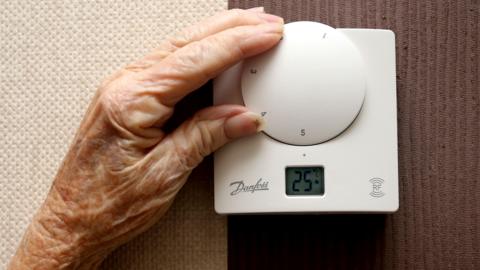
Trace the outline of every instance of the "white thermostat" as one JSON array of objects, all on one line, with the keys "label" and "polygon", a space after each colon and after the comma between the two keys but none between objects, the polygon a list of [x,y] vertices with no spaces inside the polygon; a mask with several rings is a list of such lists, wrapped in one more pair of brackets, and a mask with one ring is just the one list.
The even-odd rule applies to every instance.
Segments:
[{"label": "white thermostat", "polygon": [[222,73],[214,82],[214,104],[241,104],[262,115],[266,123],[264,132],[228,144],[214,154],[214,168],[215,210],[222,214],[245,213],[369,212],[395,212],[398,208],[398,177],[395,54],[395,38],[392,31],[372,29],[336,29],[317,22],[294,22],[284,25],[284,36],[277,46],[262,54],[243,61]]}]

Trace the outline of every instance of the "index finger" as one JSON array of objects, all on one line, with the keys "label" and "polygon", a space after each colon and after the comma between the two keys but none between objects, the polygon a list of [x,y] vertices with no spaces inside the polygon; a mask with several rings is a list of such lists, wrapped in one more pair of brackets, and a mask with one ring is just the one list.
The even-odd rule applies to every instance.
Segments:
[{"label": "index finger", "polygon": [[210,36],[199,41],[193,42],[178,50],[160,62],[138,74],[140,83],[144,86],[146,94],[154,95],[162,104],[172,107],[182,98],[202,85],[229,67],[235,64],[243,59],[265,51],[277,44],[281,37],[283,32],[283,21],[280,23],[270,23],[255,25],[242,26],[231,28]]},{"label": "index finger", "polygon": [[161,60],[169,54],[187,45],[192,42],[198,41],[204,38],[230,28],[245,25],[254,25],[271,22],[281,22],[281,18],[264,12],[262,7],[244,10],[242,9],[231,9],[207,18],[195,24],[184,29],[171,37],[169,37],[160,43],[159,47],[144,57],[144,60],[148,60],[157,61]]}]

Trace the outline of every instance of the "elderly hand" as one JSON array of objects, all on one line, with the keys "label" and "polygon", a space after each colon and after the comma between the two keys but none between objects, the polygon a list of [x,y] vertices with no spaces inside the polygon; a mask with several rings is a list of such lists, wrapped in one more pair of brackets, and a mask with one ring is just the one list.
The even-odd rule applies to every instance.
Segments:
[{"label": "elderly hand", "polygon": [[164,41],[158,49],[137,62],[124,68],[104,83],[97,92],[86,114],[69,151],[54,181],[45,201],[34,217],[10,265],[10,269],[59,269],[96,268],[111,251],[153,225],[167,210],[192,170],[206,156],[231,140],[256,133],[260,130],[261,118],[244,107],[235,105],[214,106],[201,110],[171,133],[166,135],[161,126],[173,115],[175,103],[221,72],[244,58],[266,51],[277,43],[282,36],[283,22],[281,18],[264,13],[262,8],[248,10],[232,10],[221,13],[185,30],[176,37]]}]

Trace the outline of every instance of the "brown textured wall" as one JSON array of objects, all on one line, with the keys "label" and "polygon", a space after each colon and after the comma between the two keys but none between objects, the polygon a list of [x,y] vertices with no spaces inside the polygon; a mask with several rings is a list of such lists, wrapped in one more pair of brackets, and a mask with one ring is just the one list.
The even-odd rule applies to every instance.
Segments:
[{"label": "brown textured wall", "polygon": [[400,210],[392,215],[257,216],[238,216],[229,218],[229,269],[480,269],[480,37],[480,4],[479,0],[459,1],[361,1],[331,0],[327,1],[293,0],[280,1],[230,0],[228,8],[262,6],[269,12],[281,15],[288,21],[305,20],[315,20],[335,27],[386,28],[396,32],[400,194]]}]

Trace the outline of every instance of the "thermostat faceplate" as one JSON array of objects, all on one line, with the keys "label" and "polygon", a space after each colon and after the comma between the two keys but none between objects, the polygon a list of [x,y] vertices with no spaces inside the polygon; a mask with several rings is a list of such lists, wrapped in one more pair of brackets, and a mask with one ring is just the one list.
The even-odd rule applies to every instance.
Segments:
[{"label": "thermostat faceplate", "polygon": [[[214,157],[215,183],[215,208],[218,213],[283,213],[306,212],[395,212],[398,207],[398,176],[395,68],[395,43],[393,31],[385,30],[359,29],[335,29],[322,24],[310,22],[298,22],[285,25],[284,38],[277,47],[268,52],[238,64],[226,71],[214,81],[214,104],[244,104],[251,110],[263,115],[267,124],[265,132],[230,143],[216,152]],[[308,45],[300,41],[306,36],[310,38]]]}]

